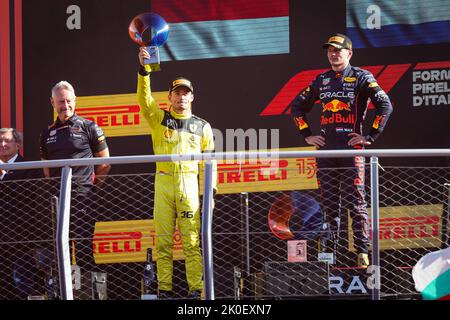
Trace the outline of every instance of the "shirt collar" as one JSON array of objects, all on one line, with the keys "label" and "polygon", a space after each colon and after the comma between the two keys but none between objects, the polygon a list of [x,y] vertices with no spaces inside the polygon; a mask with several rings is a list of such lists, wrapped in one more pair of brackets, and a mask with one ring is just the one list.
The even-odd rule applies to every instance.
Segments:
[{"label": "shirt collar", "polygon": [[[16,160],[18,156],[18,154],[17,154],[6,162],[9,164],[14,163],[15,159]],[[0,180],[3,180],[5,176],[7,173],[7,171],[1,171],[4,173],[0,173]],[[4,163],[1,159],[0,162],[0,163]]]},{"label": "shirt collar", "polygon": [[[18,154],[16,154],[16,155],[9,159],[6,163],[10,164],[13,163],[14,163],[18,156]],[[6,162],[3,162],[0,158],[0,164],[4,164]]]},{"label": "shirt collar", "polygon": [[69,119],[64,122],[60,122],[62,121],[58,118],[56,119],[55,124],[57,125],[72,124],[79,118],[77,114],[75,112]]},{"label": "shirt collar", "polygon": [[15,155],[15,156],[8,160],[8,163],[14,163],[18,156],[18,154]]},{"label": "shirt collar", "polygon": [[337,72],[333,70],[334,74],[335,72],[335,77],[337,78],[349,76],[347,75],[349,74],[352,67],[351,67],[350,63],[349,63],[346,68],[341,71]]}]

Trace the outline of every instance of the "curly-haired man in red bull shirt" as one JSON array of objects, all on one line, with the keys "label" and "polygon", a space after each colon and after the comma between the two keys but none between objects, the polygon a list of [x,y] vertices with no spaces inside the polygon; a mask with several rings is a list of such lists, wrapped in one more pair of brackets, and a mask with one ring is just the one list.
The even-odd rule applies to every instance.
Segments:
[{"label": "curly-haired man in red bull shirt", "polygon": [[[351,66],[349,62],[353,54],[351,41],[345,34],[333,34],[323,46],[327,51],[327,56],[332,69],[321,74],[290,103],[291,113],[298,128],[308,144],[323,150],[348,149],[361,149],[373,143],[383,130],[393,109],[388,95],[380,87],[373,76],[369,71]],[[350,209],[355,249],[358,253],[357,260],[358,267],[367,267],[369,263],[368,255],[369,239],[369,224],[364,186],[364,171],[365,159],[361,156],[353,158],[317,158],[318,178],[320,182],[322,201],[322,207],[325,213],[327,223],[331,231],[331,237],[325,243],[323,251],[329,250],[332,245],[337,246],[339,232],[341,208]],[[320,135],[312,133],[306,114],[311,111],[316,101],[320,102],[322,111]],[[368,105],[369,98],[375,107],[375,119],[368,133],[363,135],[362,128]]]}]

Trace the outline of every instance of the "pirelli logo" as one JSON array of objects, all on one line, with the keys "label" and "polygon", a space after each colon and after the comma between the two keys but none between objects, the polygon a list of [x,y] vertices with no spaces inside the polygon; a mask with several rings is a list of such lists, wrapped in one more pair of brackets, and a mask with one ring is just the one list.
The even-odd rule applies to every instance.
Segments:
[{"label": "pirelli logo", "polygon": [[[155,248],[157,235],[154,230],[153,219],[146,220],[132,220],[122,221],[96,222],[95,227],[93,241],[93,252],[95,264],[114,263],[145,262],[148,247],[153,249],[153,260],[156,260],[158,254]],[[177,227],[173,235],[159,235],[162,236],[172,236],[174,240],[174,260],[183,260],[184,256],[182,247],[181,236]]]},{"label": "pirelli logo", "polygon": [[95,233],[93,241],[93,250],[94,254],[126,253],[134,252],[138,252],[142,251],[142,232],[114,232],[110,233]]},{"label": "pirelli logo", "polygon": [[[223,160],[218,161],[218,170],[217,174],[218,180],[218,193],[223,194],[239,193],[243,191],[252,192],[284,191],[287,190],[300,190],[317,189],[318,185],[316,175],[316,158],[303,158],[281,159],[268,159],[263,161],[245,162],[238,162]],[[289,151],[314,150],[314,147],[302,147],[300,148],[285,148],[279,150],[281,151]],[[200,185],[202,190],[203,182],[203,172],[200,173],[201,180]]]},{"label": "pirelli logo", "polygon": [[81,108],[77,111],[78,115],[96,122],[101,128],[105,129],[109,127],[115,127],[134,126],[140,124],[140,107],[137,105],[132,105],[130,106],[101,106],[94,108]]},{"label": "pirelli logo", "polygon": [[[380,212],[379,237],[380,241],[380,248],[383,250],[413,248],[425,248],[440,247],[441,243],[441,236],[443,205],[417,205],[415,206],[381,207]],[[353,245],[353,238],[350,226],[348,229],[350,250],[354,250]],[[349,221],[349,226],[352,224]]]},{"label": "pirelli logo", "polygon": [[435,238],[439,237],[440,217],[438,216],[425,216],[421,217],[416,217],[384,218],[380,227],[380,239],[412,239]]},{"label": "pirelli logo", "polygon": [[[107,137],[133,136],[138,135],[147,135],[151,133],[148,124],[141,114],[136,93],[130,94],[103,95],[95,96],[77,97],[76,104],[76,113],[82,117],[96,122],[102,129]],[[156,92],[151,93],[157,102],[160,109],[167,110],[169,107],[169,101],[167,100],[168,92]],[[56,120],[56,113],[54,117]]]},{"label": "pirelli logo", "polygon": [[342,43],[344,42],[344,38],[343,37],[335,36],[334,37],[330,37],[328,41],[329,42],[335,42]]}]

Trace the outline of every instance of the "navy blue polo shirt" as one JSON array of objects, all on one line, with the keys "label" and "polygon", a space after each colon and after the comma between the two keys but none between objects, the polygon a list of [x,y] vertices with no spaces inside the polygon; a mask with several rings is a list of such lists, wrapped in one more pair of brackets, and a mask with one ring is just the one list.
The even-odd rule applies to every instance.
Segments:
[{"label": "navy blue polo shirt", "polygon": [[[101,128],[95,122],[85,119],[74,114],[73,116],[63,123],[58,119],[50,126],[46,129],[42,131],[40,139],[40,154],[42,159],[50,160],[65,159],[92,158],[97,153],[107,148],[106,138]],[[95,175],[94,166],[81,166],[73,167],[72,171],[73,179],[73,189],[88,187],[92,187]],[[61,175],[61,168],[50,168],[50,177],[57,177]]]}]

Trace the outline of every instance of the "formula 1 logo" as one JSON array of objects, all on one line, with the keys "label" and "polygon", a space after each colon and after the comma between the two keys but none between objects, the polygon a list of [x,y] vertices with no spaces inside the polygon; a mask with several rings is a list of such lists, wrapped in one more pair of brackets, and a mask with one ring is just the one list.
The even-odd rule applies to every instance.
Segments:
[{"label": "formula 1 logo", "polygon": [[[289,114],[289,105],[292,101],[303,89],[308,87],[313,80],[320,74],[330,69],[318,69],[316,70],[308,70],[299,72],[287,82],[260,114],[260,116],[272,116],[276,115]],[[445,68],[449,66],[450,61],[441,61],[439,62],[428,62],[413,64],[398,64],[386,65],[366,66],[360,67],[371,72],[376,77],[377,82],[387,94],[405,74],[413,66],[413,70],[434,69]],[[369,109],[374,107],[369,103]]]}]

